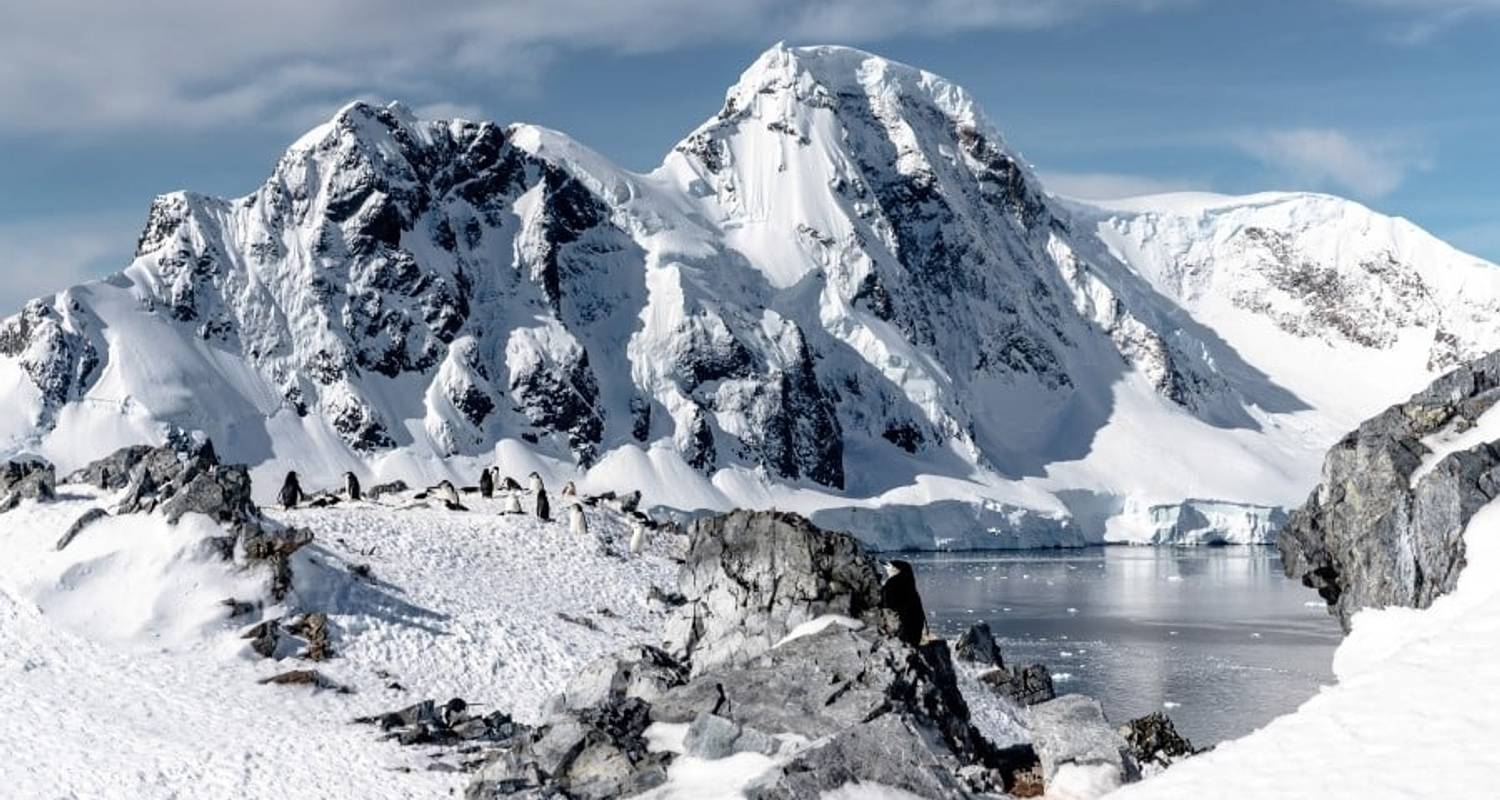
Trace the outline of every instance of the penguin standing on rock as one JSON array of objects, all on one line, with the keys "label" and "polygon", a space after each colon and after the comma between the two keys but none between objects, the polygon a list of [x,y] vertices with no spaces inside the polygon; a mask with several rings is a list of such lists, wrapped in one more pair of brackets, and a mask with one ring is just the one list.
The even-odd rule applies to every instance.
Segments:
[{"label": "penguin standing on rock", "polygon": [[344,472],[345,488],[345,492],[348,499],[352,501],[359,501],[362,497],[361,485],[353,472]]},{"label": "penguin standing on rock", "polygon": [[912,565],[905,560],[892,560],[885,565],[889,576],[882,587],[881,607],[895,611],[899,621],[897,637],[908,644],[915,646],[921,643],[926,632],[926,615],[916,583]]},{"label": "penguin standing on rock", "polygon": [[544,488],[540,488],[536,490],[535,501],[535,513],[538,519],[545,521],[550,521],[550,506],[546,492]]},{"label": "penguin standing on rock", "polygon": [[482,471],[479,481],[479,488],[482,498],[489,499],[493,497],[495,487],[493,473],[489,467]]},{"label": "penguin standing on rock", "polygon": [[278,501],[284,510],[296,507],[305,496],[299,482],[296,471],[288,471],[278,495]]},{"label": "penguin standing on rock", "polygon": [[576,503],[569,506],[569,523],[571,532],[575,535],[582,536],[588,534],[588,527],[586,518],[582,507]]}]

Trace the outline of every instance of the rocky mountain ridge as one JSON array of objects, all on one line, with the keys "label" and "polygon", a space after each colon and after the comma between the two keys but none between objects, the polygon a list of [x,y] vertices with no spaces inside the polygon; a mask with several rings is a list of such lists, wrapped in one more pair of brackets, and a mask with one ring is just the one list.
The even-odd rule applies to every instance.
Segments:
[{"label": "rocky mountain ridge", "polygon": [[[495,460],[608,488],[644,490],[649,502],[683,509],[778,505],[866,533],[873,511],[896,508],[901,528],[868,534],[880,546],[1016,546],[1120,539],[1209,541],[1265,538],[1279,523],[1278,510],[1307,489],[1320,451],[1373,400],[1328,398],[1305,368],[1259,357],[1290,341],[1315,361],[1379,365],[1409,381],[1500,339],[1468,318],[1500,301],[1500,283],[1408,231],[1384,257],[1323,252],[1315,240],[1367,211],[1330,198],[1279,202],[1324,210],[1294,227],[1270,219],[1225,238],[1196,211],[1087,209],[1053,199],[964,90],[932,74],[843,47],[776,48],[763,54],[727,93],[723,110],[684,139],[652,174],[630,174],[561,134],[533,126],[417,119],[401,105],[352,104],[290,146],[262,187],[237,201],[176,192],[153,203],[134,261],[122,274],[34,301],[0,326],[0,371],[15,379],[0,400],[14,414],[0,432],[9,452],[36,451],[65,466],[176,427],[206,432],[229,457],[270,472],[292,466],[312,476],[454,477]],[[1221,327],[1196,276],[1222,260],[1238,317]],[[1453,266],[1470,305],[1434,327],[1428,307],[1447,303],[1430,273]],[[1247,347],[1236,326],[1247,317],[1275,328],[1268,346]],[[1160,455],[1155,476],[1132,468],[1143,454]]]}]

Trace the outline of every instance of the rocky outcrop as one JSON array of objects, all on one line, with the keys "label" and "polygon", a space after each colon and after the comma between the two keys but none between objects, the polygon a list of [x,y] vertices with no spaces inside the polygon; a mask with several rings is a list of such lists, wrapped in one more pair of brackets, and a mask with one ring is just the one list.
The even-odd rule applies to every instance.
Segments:
[{"label": "rocky outcrop", "polygon": [[669,623],[665,638],[670,652],[691,661],[695,674],[735,659],[745,661],[767,652],[798,626],[828,614],[858,619],[880,608],[880,571],[856,539],[846,534],[824,532],[796,514],[740,511],[695,521],[688,530],[691,545],[679,580],[681,593],[691,601]]},{"label": "rocky outcrop", "polygon": [[250,478],[247,466],[221,463],[210,440],[201,436],[174,432],[162,446],[137,445],[125,447],[66,476],[65,483],[88,484],[105,491],[116,491],[113,507],[107,510],[95,508],[84,513],[59,540],[57,549],[65,548],[89,526],[108,515],[159,512],[173,524],[189,513],[203,514],[225,526],[230,533],[215,544],[226,559],[242,558],[248,563],[267,566],[271,573],[270,593],[275,602],[284,599],[291,587],[290,556],[313,539],[311,532],[283,525],[263,515],[252,499]]},{"label": "rocky outcrop", "polygon": [[[466,797],[534,796],[615,797],[664,783],[667,765],[677,752],[709,760],[749,751],[771,757],[773,766],[745,789],[751,798],[811,798],[852,782],[875,782],[929,797],[944,798],[1036,789],[1037,761],[1029,746],[1001,749],[988,742],[971,723],[946,641],[931,639],[912,646],[898,638],[899,619],[882,605],[878,563],[848,534],[822,531],[794,514],[742,511],[694,522],[678,586],[685,600],[668,626],[666,649],[637,647],[587,666],[551,704],[549,721],[493,757],[469,787]],[[646,728],[659,723],[684,725],[686,733],[679,750],[654,752],[645,747]]]},{"label": "rocky outcrop", "polygon": [[1467,431],[1500,397],[1500,356],[1499,352],[1477,360],[1439,378],[1426,389],[1365,422],[1338,442],[1326,455],[1321,482],[1303,507],[1295,511],[1277,541],[1286,573],[1318,591],[1347,631],[1354,613],[1362,608],[1394,605],[1424,607],[1453,587],[1465,563],[1463,533],[1472,515],[1500,493],[1500,446],[1490,442],[1447,454],[1432,464],[1432,435]]},{"label": "rocky outcrop", "polygon": [[1064,765],[1073,765],[1112,773],[1117,784],[1138,779],[1140,774],[1129,744],[1121,733],[1110,725],[1098,701],[1081,695],[1065,695],[1032,707],[1028,715],[1033,744],[1041,763],[1045,780],[1050,782]]},{"label": "rocky outcrop", "polygon": [[48,501],[55,497],[55,469],[52,464],[38,457],[23,457],[6,462],[0,468],[0,513],[14,509],[24,499]]},{"label": "rocky outcrop", "polygon": [[1117,730],[1130,747],[1132,756],[1143,769],[1149,771],[1164,769],[1174,763],[1199,752],[1187,738],[1178,733],[1172,720],[1162,712],[1158,711],[1133,720]]},{"label": "rocky outcrop", "polygon": [[1004,667],[1004,661],[999,647],[987,622],[980,622],[971,626],[955,643],[953,650],[958,659],[986,667]]}]

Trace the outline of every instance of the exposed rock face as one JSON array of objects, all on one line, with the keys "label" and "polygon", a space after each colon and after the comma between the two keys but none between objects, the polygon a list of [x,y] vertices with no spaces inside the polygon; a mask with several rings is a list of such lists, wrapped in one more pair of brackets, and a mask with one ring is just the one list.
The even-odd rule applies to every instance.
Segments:
[{"label": "exposed rock face", "polygon": [[1034,746],[1042,764],[1045,780],[1051,781],[1063,765],[1072,764],[1084,767],[1102,767],[1114,771],[1119,784],[1139,778],[1139,770],[1126,739],[1108,722],[1097,700],[1080,695],[1065,695],[1034,706],[1029,711],[1029,720]]},{"label": "exposed rock face", "polygon": [[979,678],[997,692],[1011,699],[1019,705],[1028,706],[1049,701],[1055,698],[1054,684],[1049,669],[1043,664],[1032,664],[1011,669],[1001,666],[980,674]]},{"label": "exposed rock face", "polygon": [[1473,514],[1500,493],[1500,446],[1490,443],[1448,454],[1413,482],[1430,450],[1424,439],[1440,432],[1467,430],[1500,398],[1500,356],[1500,352],[1477,360],[1439,378],[1430,387],[1365,422],[1335,445],[1326,456],[1321,483],[1277,538],[1286,573],[1318,591],[1347,631],[1352,615],[1361,608],[1394,605],[1426,607],[1438,596],[1452,589],[1464,564],[1463,531]]},{"label": "exposed rock face", "polygon": [[1158,711],[1130,721],[1119,729],[1120,734],[1130,746],[1133,758],[1143,767],[1163,769],[1175,762],[1198,753],[1189,740],[1179,734],[1170,718]]},{"label": "exposed rock face", "polygon": [[777,765],[747,789],[753,798],[810,798],[853,781],[877,782],[931,797],[963,797],[1017,787],[1038,763],[1029,747],[998,750],[973,727],[945,641],[931,640],[914,647],[899,639],[897,615],[879,606],[881,584],[876,562],[847,534],[822,531],[798,516],[771,512],[738,512],[695,522],[679,585],[686,601],[669,627],[669,650],[638,647],[588,666],[553,703],[550,721],[480,771],[466,796],[481,799],[519,792],[541,797],[561,790],[578,797],[617,796],[661,783],[670,754],[646,752],[642,742],[648,723],[687,723],[684,751],[708,759],[749,752],[775,755]]},{"label": "exposed rock face", "polygon": [[40,457],[26,457],[9,461],[0,467],[0,512],[12,510],[23,499],[46,501],[51,500],[55,494],[55,467]]},{"label": "exposed rock face", "polygon": [[668,649],[680,657],[689,656],[696,674],[733,659],[748,660],[766,652],[797,626],[829,613],[857,619],[880,608],[880,573],[857,540],[846,534],[822,531],[797,515],[768,512],[736,511],[729,514],[697,520],[689,527],[690,547],[680,578],[680,590],[690,601],[671,622],[666,635]]},{"label": "exposed rock face", "polygon": [[987,622],[980,622],[971,626],[957,641],[954,646],[954,654],[958,659],[985,666],[1004,667],[1004,661],[999,647]]}]

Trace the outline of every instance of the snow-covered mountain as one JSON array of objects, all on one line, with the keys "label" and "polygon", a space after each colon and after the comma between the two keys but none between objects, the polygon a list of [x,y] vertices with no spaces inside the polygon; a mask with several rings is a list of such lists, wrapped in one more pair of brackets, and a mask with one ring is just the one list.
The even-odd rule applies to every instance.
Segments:
[{"label": "snow-covered mountain", "polygon": [[1500,344],[1490,320],[1500,299],[1500,273],[1409,225],[1336,198],[1306,195],[1147,198],[1107,208],[1053,199],[963,89],[931,74],[844,47],[774,48],[764,53],[728,92],[722,111],[686,137],[651,174],[629,173],[560,133],[528,125],[418,120],[401,106],[350,105],[293,144],[260,189],[235,201],[177,192],[154,201],[133,262],[120,274],[34,301],[0,327],[0,450],[38,452],[67,468],[176,426],[206,431],[224,456],[253,464],[264,477],[294,467],[317,484],[347,469],[375,477],[472,477],[481,463],[581,480],[585,489],[643,489],[649,502],[685,509],[739,505],[796,509],[885,546],[1010,546],[1122,539],[1263,538],[1313,486],[1324,449],[1357,421],[1428,382],[1434,372]]}]

